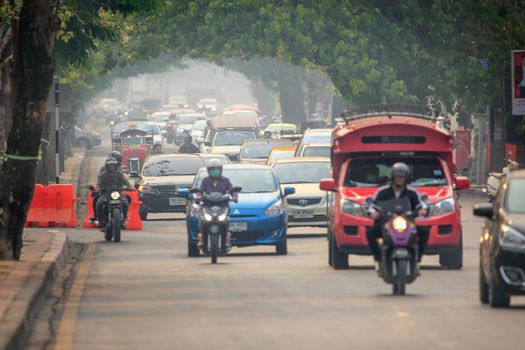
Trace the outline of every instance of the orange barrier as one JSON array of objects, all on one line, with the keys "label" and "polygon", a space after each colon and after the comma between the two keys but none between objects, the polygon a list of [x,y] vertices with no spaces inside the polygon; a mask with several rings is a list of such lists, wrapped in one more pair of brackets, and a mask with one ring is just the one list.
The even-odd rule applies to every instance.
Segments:
[{"label": "orange barrier", "polygon": [[35,226],[37,222],[43,221],[44,215],[44,200],[43,196],[44,190],[44,186],[40,184],[36,184],[34,190],[33,197],[29,209],[27,213],[26,222],[26,227]]},{"label": "orange barrier", "polygon": [[142,204],[138,197],[138,191],[128,191],[124,192],[132,198],[131,203],[128,212],[128,216],[126,224],[126,229],[131,230],[142,230],[143,226],[142,221],[140,217],[139,210]]},{"label": "orange barrier", "polygon": [[33,226],[37,225],[41,227],[61,226],[66,227],[76,227],[77,223],[75,203],[81,200],[74,197],[74,189],[72,184],[61,184],[44,186],[36,184],[33,198],[31,202],[26,221],[26,226]]},{"label": "orange barrier", "polygon": [[88,199],[84,204],[88,206],[86,215],[85,215],[82,226],[85,228],[97,228],[96,224],[90,221],[91,218],[94,217],[93,202],[93,193],[90,189],[88,192]]}]

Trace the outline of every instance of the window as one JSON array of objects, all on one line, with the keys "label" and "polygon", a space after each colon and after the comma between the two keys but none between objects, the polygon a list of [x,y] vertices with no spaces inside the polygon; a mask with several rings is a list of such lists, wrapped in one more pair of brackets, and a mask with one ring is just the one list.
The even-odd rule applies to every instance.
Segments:
[{"label": "window", "polygon": [[304,148],[304,150],[302,156],[307,157],[330,157],[330,147],[328,146],[311,146]]},{"label": "window", "polygon": [[204,165],[203,161],[198,157],[191,157],[169,158],[162,157],[160,158],[151,158],[145,165],[143,171],[143,176],[148,177],[168,176],[189,175],[195,175]]},{"label": "window", "polygon": [[405,143],[414,144],[425,144],[426,138],[422,136],[366,136],[362,138],[362,143],[366,144],[375,143],[388,143],[386,144],[400,143],[407,144]]},{"label": "window", "polygon": [[516,213],[525,214],[525,178],[516,178],[510,180],[508,184],[508,188],[506,196],[506,209],[512,213]]},{"label": "window", "polygon": [[403,162],[409,166],[411,174],[410,185],[418,187],[442,186],[448,184],[444,170],[441,166],[439,159],[430,157],[414,157],[412,158],[356,158],[351,161],[347,170],[345,180],[345,186],[352,187],[376,187],[387,184],[390,180],[391,166],[397,162]]},{"label": "window", "polygon": [[319,183],[321,179],[331,177],[331,162],[293,162],[291,163],[283,163],[275,164],[274,169],[278,177],[281,184],[298,183]]},{"label": "window", "polygon": [[225,132],[220,132],[216,135],[215,139],[214,146],[239,146],[243,144],[245,140],[250,139],[255,139],[254,133],[250,131],[223,131]]}]

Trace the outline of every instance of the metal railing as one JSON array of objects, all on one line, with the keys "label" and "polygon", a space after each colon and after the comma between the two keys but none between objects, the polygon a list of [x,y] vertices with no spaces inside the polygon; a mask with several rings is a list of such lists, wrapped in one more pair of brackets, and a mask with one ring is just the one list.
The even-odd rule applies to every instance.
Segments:
[{"label": "metal railing", "polygon": [[353,107],[345,110],[342,115],[343,119],[347,124],[352,121],[369,117],[380,116],[384,116],[388,117],[397,116],[417,118],[437,122],[437,116],[428,108],[424,106],[405,104],[378,104],[376,105],[366,105]]}]

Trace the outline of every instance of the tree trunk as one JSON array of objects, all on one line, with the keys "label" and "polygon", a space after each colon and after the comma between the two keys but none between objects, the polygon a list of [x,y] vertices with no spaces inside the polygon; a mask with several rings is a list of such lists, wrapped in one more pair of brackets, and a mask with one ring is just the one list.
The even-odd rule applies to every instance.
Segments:
[{"label": "tree trunk", "polygon": [[[18,157],[34,157],[38,155],[48,96],[52,85],[55,66],[54,58],[56,34],[59,28],[59,20],[57,16],[58,0],[24,0],[19,15],[12,19],[12,32],[13,62],[11,74],[11,92],[13,116],[13,123],[8,135],[6,154]],[[33,194],[35,182],[36,160],[28,160],[9,158],[2,165],[0,176],[1,191],[0,206],[3,214],[0,220],[0,258],[8,258],[11,252],[14,259],[19,260],[22,244],[22,235],[27,211]]]},{"label": "tree trunk", "polygon": [[304,105],[305,98],[301,82],[298,76],[294,74],[280,76],[278,81],[279,99],[283,122],[296,123],[306,122],[306,117]]}]

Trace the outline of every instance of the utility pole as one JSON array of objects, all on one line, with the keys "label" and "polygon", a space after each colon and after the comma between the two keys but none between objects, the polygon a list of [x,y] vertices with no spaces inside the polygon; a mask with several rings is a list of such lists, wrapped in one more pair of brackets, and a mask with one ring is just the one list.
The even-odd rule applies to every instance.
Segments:
[{"label": "utility pole", "polygon": [[59,119],[59,84],[57,79],[54,83],[55,99],[55,153],[56,151],[55,158],[55,168],[56,184],[60,184],[60,162],[59,155],[60,151],[59,140],[59,124],[60,126]]}]

